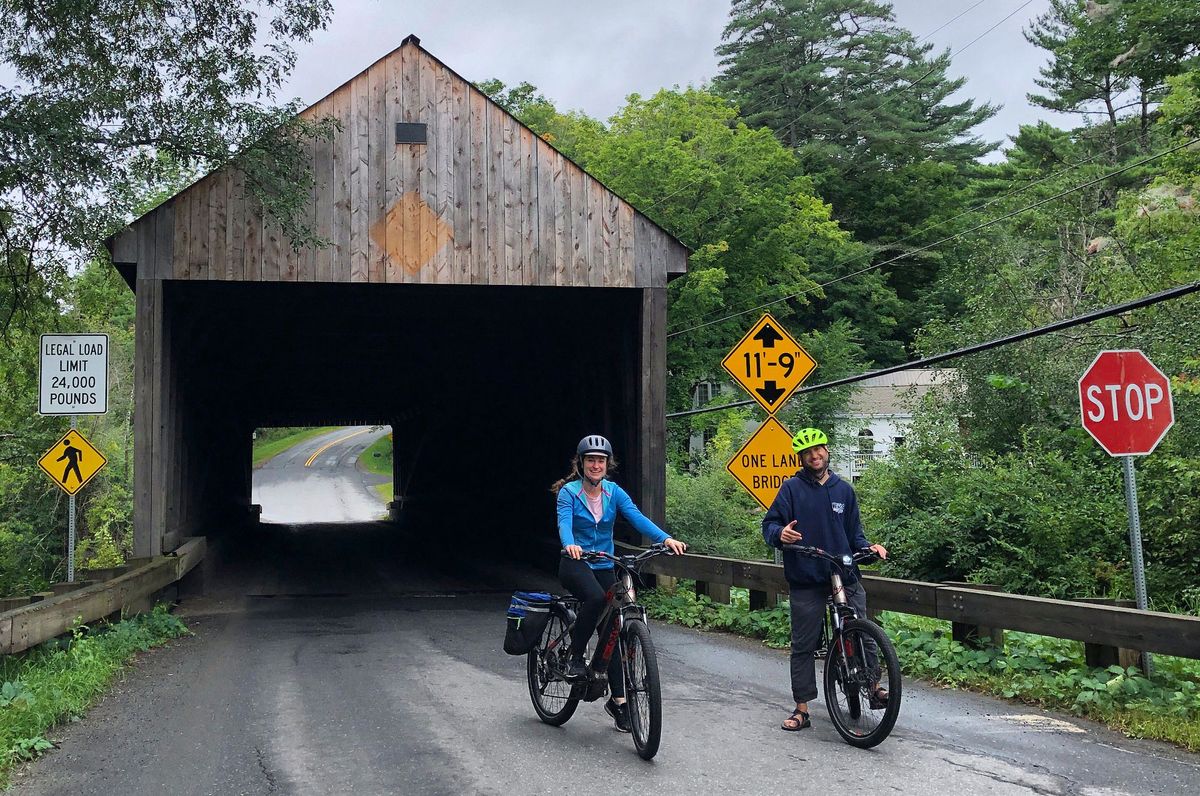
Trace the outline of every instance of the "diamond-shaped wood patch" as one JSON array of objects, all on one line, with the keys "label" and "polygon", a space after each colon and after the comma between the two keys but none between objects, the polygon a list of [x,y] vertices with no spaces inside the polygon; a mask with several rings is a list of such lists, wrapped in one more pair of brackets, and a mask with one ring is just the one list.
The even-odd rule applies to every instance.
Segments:
[{"label": "diamond-shaped wood patch", "polygon": [[382,219],[378,220],[371,228],[370,235],[373,242],[386,252],[388,258],[410,273],[415,274],[437,254],[441,248],[454,240],[453,228],[434,212],[416,191],[404,193]]}]

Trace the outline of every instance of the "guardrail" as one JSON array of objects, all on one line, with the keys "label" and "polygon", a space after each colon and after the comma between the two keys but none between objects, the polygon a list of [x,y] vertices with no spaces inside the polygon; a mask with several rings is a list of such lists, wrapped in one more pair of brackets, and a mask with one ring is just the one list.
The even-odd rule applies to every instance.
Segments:
[{"label": "guardrail", "polygon": [[201,536],[184,541],[172,554],[154,559],[141,559],[128,571],[104,581],[90,585],[68,584],[72,589],[56,595],[50,592],[37,595],[45,598],[0,613],[0,655],[17,653],[69,631],[77,621],[88,623],[116,614],[141,612],[152,607],[154,595],[183,578],[204,558],[207,541]]},{"label": "guardrail", "polygon": [[[864,574],[871,612],[886,610],[950,620],[955,638],[967,639],[1002,638],[1003,630],[1019,631],[1084,642],[1089,661],[1099,665],[1118,662],[1118,650],[1133,650],[1200,659],[1200,617],[1139,610],[1128,607],[1016,595],[963,584],[942,584],[880,577]],[[772,595],[788,592],[782,565],[690,554],[676,557],[661,556],[647,562],[643,571],[658,575],[696,580],[702,589],[720,599],[722,592],[711,587],[718,583],[726,595],[729,586],[751,589],[751,606],[766,606]]]}]

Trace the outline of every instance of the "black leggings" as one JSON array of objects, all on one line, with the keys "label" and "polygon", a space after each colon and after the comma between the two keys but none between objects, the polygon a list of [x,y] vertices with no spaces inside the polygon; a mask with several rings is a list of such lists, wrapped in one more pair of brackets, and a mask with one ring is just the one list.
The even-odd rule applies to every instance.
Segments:
[{"label": "black leggings", "polygon": [[[594,630],[606,603],[606,593],[616,580],[615,568],[594,570],[583,561],[564,557],[560,559],[559,577],[562,584],[580,603],[577,618],[572,630],[571,654],[580,656],[584,654],[588,640]],[[615,649],[608,666],[609,685],[612,695],[619,698],[624,696],[624,686],[619,653]],[[602,644],[606,639],[611,625],[599,634]]]}]

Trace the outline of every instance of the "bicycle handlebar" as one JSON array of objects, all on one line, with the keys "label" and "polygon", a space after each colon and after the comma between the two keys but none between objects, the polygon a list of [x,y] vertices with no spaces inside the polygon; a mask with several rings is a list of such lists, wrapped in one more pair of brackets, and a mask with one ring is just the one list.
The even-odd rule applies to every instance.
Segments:
[{"label": "bicycle handlebar", "polygon": [[869,548],[861,549],[848,556],[836,556],[818,547],[792,544],[783,544],[782,549],[786,551],[791,551],[807,557],[823,559],[830,562],[843,571],[853,565],[880,560],[880,556],[873,550]]},{"label": "bicycle handlebar", "polygon": [[[610,561],[622,567],[636,571],[638,565],[651,558],[661,555],[677,555],[664,544],[660,543],[651,546],[634,555],[628,555],[616,556],[603,551],[583,551],[579,560],[586,561]],[[564,557],[569,557],[565,550],[560,554]]]}]

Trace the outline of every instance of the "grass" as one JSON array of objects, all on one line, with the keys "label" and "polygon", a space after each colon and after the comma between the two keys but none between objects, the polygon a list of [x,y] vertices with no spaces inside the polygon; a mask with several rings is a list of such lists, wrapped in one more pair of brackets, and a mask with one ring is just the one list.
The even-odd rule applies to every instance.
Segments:
[{"label": "grass", "polygon": [[282,428],[274,429],[260,429],[253,445],[253,464],[255,468],[260,467],[273,457],[307,440],[338,428],[339,427],[328,427]]},{"label": "grass", "polygon": [[[894,642],[906,675],[951,687],[964,688],[1019,702],[1067,712],[1104,723],[1130,736],[1171,742],[1193,752],[1200,752],[1200,660],[1155,655],[1155,677],[1150,681],[1137,669],[1087,667],[1081,642],[1015,632],[1005,633],[1005,649],[973,649],[951,639],[950,622],[893,612],[882,612],[882,622]],[[652,617],[701,629],[726,631],[763,639],[768,646],[786,648],[790,642],[787,604],[750,612],[746,589],[731,589],[731,605],[716,604],[706,596],[696,597],[687,581],[673,591],[655,590],[641,595]]]},{"label": "grass", "polygon": [[392,434],[390,433],[378,439],[362,452],[358,460],[361,468],[370,473],[389,477],[393,476],[393,461]]},{"label": "grass", "polygon": [[35,758],[54,746],[44,736],[53,726],[78,719],[135,655],[189,633],[184,623],[160,605],[153,612],[110,625],[76,628],[69,638],[50,641],[20,655],[0,657],[0,787],[6,786],[8,773],[18,763]]}]

